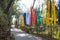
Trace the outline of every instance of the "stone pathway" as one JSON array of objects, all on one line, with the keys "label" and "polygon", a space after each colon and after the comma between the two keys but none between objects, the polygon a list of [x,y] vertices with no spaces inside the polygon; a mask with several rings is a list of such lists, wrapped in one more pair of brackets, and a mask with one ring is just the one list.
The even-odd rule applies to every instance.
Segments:
[{"label": "stone pathway", "polygon": [[42,40],[42,38],[38,37],[36,37],[23,31],[14,27],[11,28],[11,33],[14,35],[16,40]]}]

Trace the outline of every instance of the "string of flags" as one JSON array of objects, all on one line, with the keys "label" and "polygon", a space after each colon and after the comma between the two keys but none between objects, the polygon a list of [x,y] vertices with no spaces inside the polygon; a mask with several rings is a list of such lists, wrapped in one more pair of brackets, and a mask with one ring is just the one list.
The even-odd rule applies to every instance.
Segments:
[{"label": "string of flags", "polygon": [[[46,24],[48,26],[52,25],[52,24],[56,26],[57,23],[56,22],[57,22],[57,19],[58,19],[58,24],[60,24],[60,0],[59,0],[59,2],[58,2],[58,7],[56,7],[55,2],[53,0],[52,1],[49,1],[47,0],[47,2],[45,4],[47,6],[46,9],[44,9],[44,5],[43,4],[42,5],[39,5],[39,7],[35,9],[34,9],[32,7],[30,7],[30,12],[27,13],[27,12],[22,13],[22,15],[20,20],[21,22],[20,22],[23,27],[24,25],[43,25],[43,24]],[[58,13],[56,12],[56,8],[58,8]],[[58,14],[58,18],[56,14]],[[47,14],[44,16],[45,13]],[[42,7],[42,9],[41,8]],[[53,23],[51,24],[51,23]]]},{"label": "string of flags", "polygon": [[[55,5],[55,1],[54,0],[48,0],[44,3],[43,4],[38,6],[36,9],[33,8],[33,6],[30,7],[30,11],[29,12],[20,13],[20,16],[19,16],[19,21],[21,25],[20,26],[25,26],[25,25],[34,26],[36,25],[36,26],[40,26],[40,28],[39,29],[41,29],[41,25],[43,25],[45,28],[44,23],[46,25],[47,29],[46,30],[48,31],[48,33],[52,34],[52,37],[54,37],[54,38],[59,38],[59,36],[60,34],[59,34],[59,31],[60,31],[59,26],[60,25],[60,0],[58,0],[58,4],[57,4],[58,6]],[[57,25],[58,25],[58,28]],[[59,25],[58,24],[59,24]],[[41,31],[41,30],[40,30]]]}]

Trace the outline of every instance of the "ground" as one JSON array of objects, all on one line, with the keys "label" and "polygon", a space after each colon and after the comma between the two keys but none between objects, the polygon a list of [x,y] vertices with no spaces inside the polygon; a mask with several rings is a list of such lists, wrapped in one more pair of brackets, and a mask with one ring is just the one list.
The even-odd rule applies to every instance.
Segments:
[{"label": "ground", "polygon": [[11,33],[14,35],[15,39],[16,40],[43,40],[43,38],[41,37],[37,37],[32,35],[25,32],[20,29],[15,28],[13,24],[11,27],[13,27],[11,29]]}]

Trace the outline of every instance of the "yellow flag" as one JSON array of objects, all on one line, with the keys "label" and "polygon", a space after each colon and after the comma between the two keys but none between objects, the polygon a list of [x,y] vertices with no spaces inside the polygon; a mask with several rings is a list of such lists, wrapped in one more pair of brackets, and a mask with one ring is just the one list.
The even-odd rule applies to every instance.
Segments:
[{"label": "yellow flag", "polygon": [[52,0],[52,12],[53,24],[53,33],[55,34],[52,35],[53,37],[58,39],[59,37],[59,30],[58,32],[56,28],[55,28],[57,24],[56,25],[57,18],[55,6],[55,4],[54,0]]},{"label": "yellow flag", "polygon": [[56,16],[56,12],[54,0],[52,0],[52,13],[53,21],[54,21],[53,25],[56,26],[56,22],[57,20]]},{"label": "yellow flag", "polygon": [[22,16],[21,25],[22,26],[24,26],[24,16]]},{"label": "yellow flag", "polygon": [[46,18],[46,25],[49,26],[50,26],[49,17],[50,19],[50,5],[49,1],[45,2],[47,3],[47,7]]}]

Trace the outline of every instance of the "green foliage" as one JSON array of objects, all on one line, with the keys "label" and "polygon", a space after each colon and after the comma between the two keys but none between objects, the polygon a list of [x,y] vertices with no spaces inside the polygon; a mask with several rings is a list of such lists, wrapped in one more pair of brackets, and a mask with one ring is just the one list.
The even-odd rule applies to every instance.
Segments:
[{"label": "green foliage", "polygon": [[7,6],[10,0],[0,0],[0,4],[2,4],[0,6],[3,10],[6,9]]},{"label": "green foliage", "polygon": [[[6,7],[7,8],[8,5],[10,0],[3,0],[3,1],[0,0],[0,2],[2,2],[2,5],[0,7],[0,33],[1,31],[0,36],[0,40],[8,40],[9,39],[10,40],[11,39],[10,35],[11,37],[10,30],[10,11],[9,14],[8,12],[9,11],[6,10],[7,12],[6,13],[3,12],[5,12]],[[8,16],[7,14],[8,13]]]},{"label": "green foliage", "polygon": [[8,21],[6,13],[5,15],[1,9],[0,11],[0,27],[7,26],[8,25]]}]

